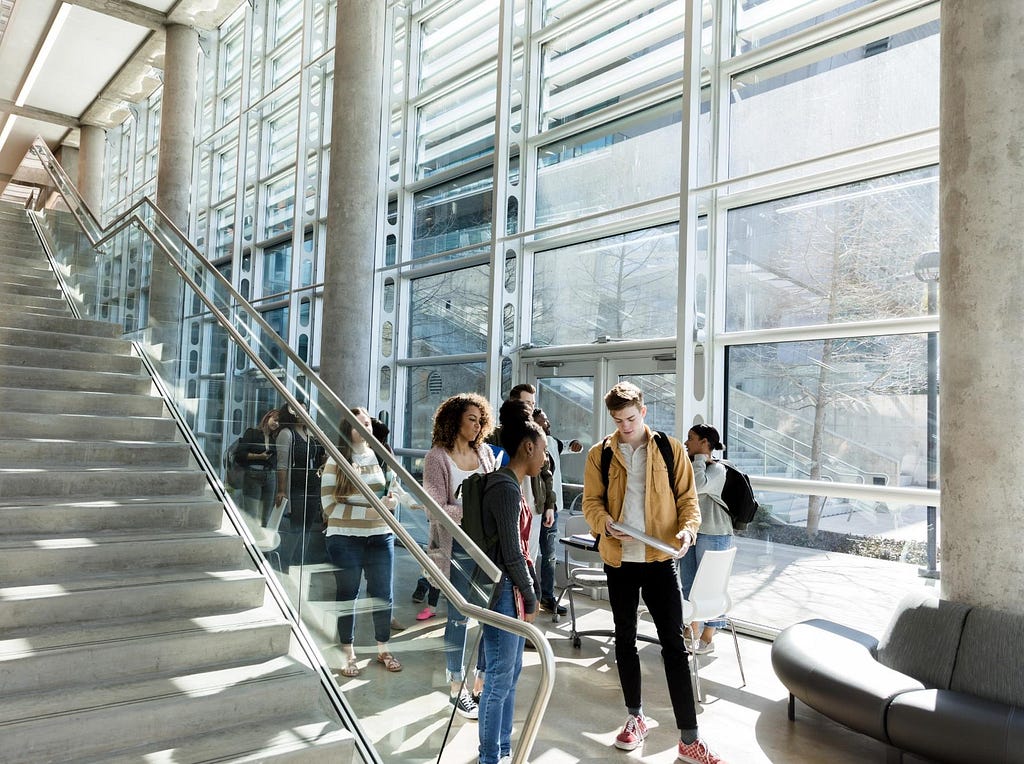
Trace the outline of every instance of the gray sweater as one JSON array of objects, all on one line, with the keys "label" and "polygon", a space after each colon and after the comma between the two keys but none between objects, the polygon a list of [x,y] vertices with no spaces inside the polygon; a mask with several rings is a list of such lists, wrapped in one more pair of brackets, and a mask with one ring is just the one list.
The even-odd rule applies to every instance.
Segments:
[{"label": "gray sweater", "polygon": [[720,462],[708,462],[705,454],[696,454],[692,461],[694,480],[698,495],[701,518],[700,534],[709,535],[733,535],[732,521],[726,510],[721,494],[725,484],[726,470]]},{"label": "gray sweater", "polygon": [[522,552],[522,539],[520,533],[520,516],[523,499],[521,490],[513,472],[507,468],[502,468],[495,473],[509,479],[491,478],[484,495],[483,508],[484,531],[489,537],[497,533],[498,541],[495,549],[489,553],[493,561],[521,592],[524,600],[524,608],[527,613],[536,611],[539,598],[539,583],[532,565],[528,564]]}]

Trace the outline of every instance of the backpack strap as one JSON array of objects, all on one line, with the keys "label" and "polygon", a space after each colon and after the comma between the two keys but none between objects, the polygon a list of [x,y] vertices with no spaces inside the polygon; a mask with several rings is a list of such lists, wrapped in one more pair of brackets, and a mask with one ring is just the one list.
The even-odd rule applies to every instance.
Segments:
[{"label": "backpack strap", "polygon": [[610,438],[606,437],[603,441],[600,466],[603,483],[606,490],[608,486],[610,465],[612,460],[612,450],[609,444]]}]

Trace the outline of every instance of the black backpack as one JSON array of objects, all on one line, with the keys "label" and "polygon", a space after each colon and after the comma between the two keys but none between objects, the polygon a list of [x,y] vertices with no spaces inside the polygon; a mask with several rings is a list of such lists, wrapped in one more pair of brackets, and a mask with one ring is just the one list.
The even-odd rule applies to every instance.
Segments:
[{"label": "black backpack", "polygon": [[[674,454],[667,434],[662,431],[654,431],[653,439],[666,463],[669,485],[673,495],[675,494],[674,479]],[[605,438],[601,454],[601,473],[604,486],[607,491],[610,466],[613,456],[612,450],[609,444],[610,438]]]},{"label": "black backpack", "polygon": [[496,472],[474,473],[468,476],[454,492],[457,499],[461,494],[463,514],[461,524],[462,529],[473,542],[493,559],[498,540],[497,533],[487,534],[484,525],[484,497],[488,489],[503,480],[516,483],[508,474]]},{"label": "black backpack", "polygon": [[726,468],[726,477],[725,484],[722,490],[722,499],[726,506],[727,512],[732,519],[732,523],[735,530],[745,530],[747,526],[753,519],[759,507],[755,497],[747,475],[723,460],[719,462]]},{"label": "black backpack", "polygon": [[223,458],[226,483],[231,487],[237,489],[243,488],[246,469],[244,465],[239,458],[240,454],[241,438],[237,438],[230,444],[226,450]]}]

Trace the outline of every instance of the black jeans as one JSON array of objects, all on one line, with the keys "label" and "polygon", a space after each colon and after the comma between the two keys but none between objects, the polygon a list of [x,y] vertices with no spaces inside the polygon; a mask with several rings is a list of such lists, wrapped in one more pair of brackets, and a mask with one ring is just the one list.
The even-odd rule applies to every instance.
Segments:
[{"label": "black jeans", "polygon": [[615,651],[617,667],[626,708],[638,708],[642,703],[640,660],[636,645],[639,600],[641,595],[654,622],[660,643],[666,678],[677,728],[681,730],[697,729],[696,713],[683,634],[681,591],[675,560],[645,563],[624,562],[620,567],[604,566],[615,629]]}]

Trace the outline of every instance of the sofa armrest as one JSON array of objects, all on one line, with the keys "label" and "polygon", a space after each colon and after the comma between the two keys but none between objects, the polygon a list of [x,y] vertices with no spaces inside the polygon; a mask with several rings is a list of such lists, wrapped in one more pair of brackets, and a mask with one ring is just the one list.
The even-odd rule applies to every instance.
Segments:
[{"label": "sofa armrest", "polygon": [[889,743],[885,721],[886,710],[893,698],[900,693],[925,688],[919,681],[882,665],[875,660],[874,651],[878,642],[870,635],[824,620],[817,619],[793,625],[781,632],[772,645],[771,660],[776,674],[791,694],[813,708],[845,726]]}]

